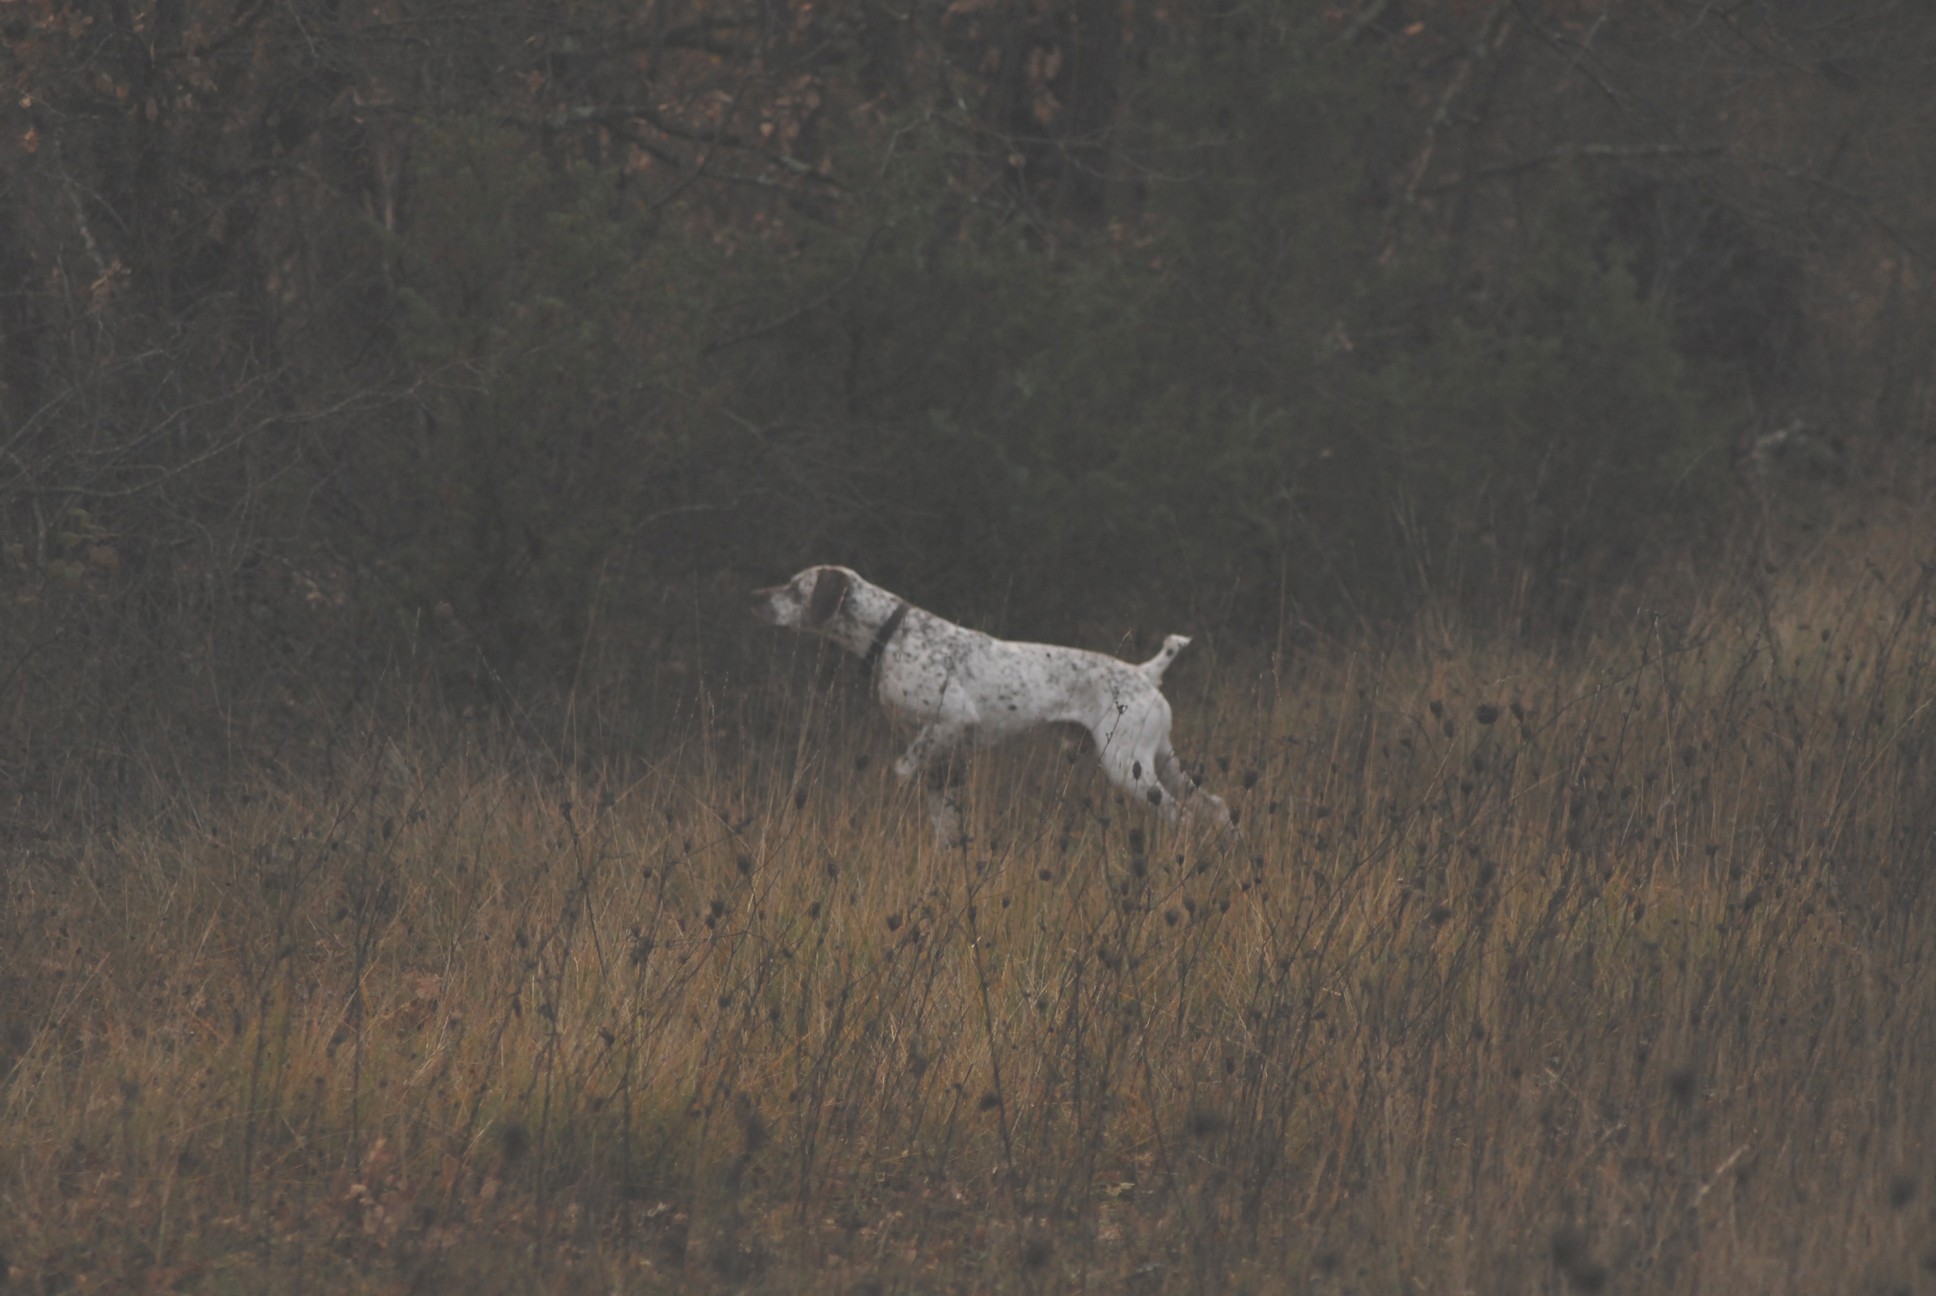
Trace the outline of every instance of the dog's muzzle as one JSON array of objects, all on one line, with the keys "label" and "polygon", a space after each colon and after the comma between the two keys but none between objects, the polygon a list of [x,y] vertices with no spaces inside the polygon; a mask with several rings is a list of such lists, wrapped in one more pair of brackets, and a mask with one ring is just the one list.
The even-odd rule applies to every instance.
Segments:
[{"label": "dog's muzzle", "polygon": [[784,587],[770,587],[753,591],[750,596],[751,602],[750,610],[756,618],[769,624],[780,625],[781,621],[777,608],[776,596],[784,591]]}]

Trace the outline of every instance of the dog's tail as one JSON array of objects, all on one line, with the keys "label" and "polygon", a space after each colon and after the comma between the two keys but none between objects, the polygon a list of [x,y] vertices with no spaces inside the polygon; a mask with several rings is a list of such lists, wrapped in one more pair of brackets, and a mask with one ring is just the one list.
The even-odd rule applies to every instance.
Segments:
[{"label": "dog's tail", "polygon": [[1192,641],[1188,636],[1172,634],[1166,637],[1162,649],[1148,661],[1140,664],[1137,668],[1154,686],[1160,687],[1165,673],[1179,652]]}]

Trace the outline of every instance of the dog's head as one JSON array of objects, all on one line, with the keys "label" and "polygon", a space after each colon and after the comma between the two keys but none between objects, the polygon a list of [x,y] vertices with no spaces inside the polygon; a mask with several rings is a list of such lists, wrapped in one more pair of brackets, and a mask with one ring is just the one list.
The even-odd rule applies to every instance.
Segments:
[{"label": "dog's head", "polygon": [[776,626],[809,631],[822,630],[841,610],[857,577],[848,569],[836,566],[817,566],[800,572],[784,585],[753,591],[753,615]]}]

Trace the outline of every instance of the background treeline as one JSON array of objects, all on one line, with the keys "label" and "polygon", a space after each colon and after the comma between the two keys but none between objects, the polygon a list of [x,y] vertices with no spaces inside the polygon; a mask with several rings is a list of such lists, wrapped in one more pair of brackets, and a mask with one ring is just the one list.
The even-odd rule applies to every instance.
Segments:
[{"label": "background treeline", "polygon": [[1507,632],[1566,633],[1596,592],[1770,515],[1789,463],[1832,477],[1900,458],[1926,432],[1936,328],[1928,249],[1936,243],[1935,12],[1919,0],[1374,0],[1324,5],[1252,0],[365,0],[24,0],[5,8],[0,184],[0,776],[16,804],[164,767],[287,745],[396,681],[533,720],[645,714],[744,651],[743,591],[815,560],[846,560],[920,601],[1010,632],[1134,637],[1205,626],[1275,647],[1288,627],[1372,623],[1425,597],[1482,611]]}]

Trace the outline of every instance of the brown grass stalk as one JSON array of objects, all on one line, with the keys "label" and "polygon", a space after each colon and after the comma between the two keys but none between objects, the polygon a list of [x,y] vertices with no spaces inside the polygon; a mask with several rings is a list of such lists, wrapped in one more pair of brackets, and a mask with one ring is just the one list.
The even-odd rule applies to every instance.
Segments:
[{"label": "brown grass stalk", "polygon": [[1792,576],[1742,597],[1633,617],[1560,653],[1432,634],[1413,644],[1330,643],[1253,674],[1229,658],[1213,682],[1178,668],[1183,737],[1241,815],[1239,841],[1169,832],[1117,800],[1054,740],[977,761],[963,785],[975,841],[943,849],[884,771],[888,737],[862,700],[787,676],[713,693],[649,769],[575,768],[538,749],[449,728],[435,740],[366,723],[333,781],[263,773],[249,786],[185,790],[150,822],[47,839],[0,869],[0,1275],[25,1289],[340,1290],[1217,1290],[1793,1292],[1936,1289],[1936,1100],[1936,651],[1926,569]]}]

